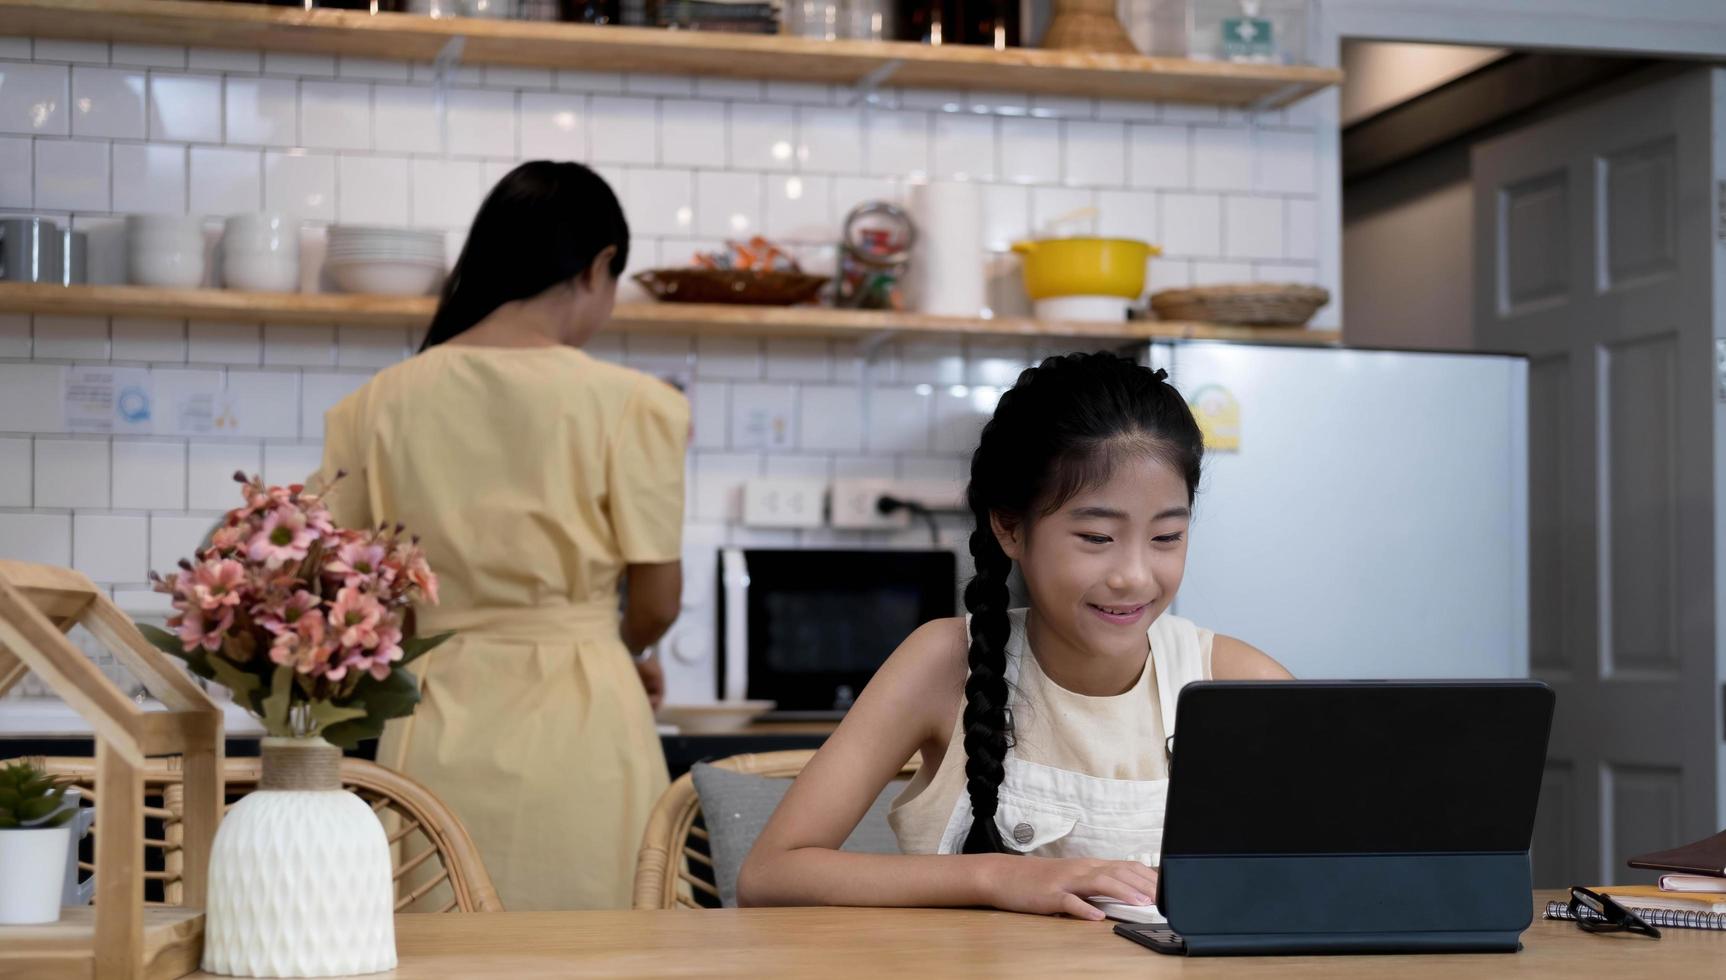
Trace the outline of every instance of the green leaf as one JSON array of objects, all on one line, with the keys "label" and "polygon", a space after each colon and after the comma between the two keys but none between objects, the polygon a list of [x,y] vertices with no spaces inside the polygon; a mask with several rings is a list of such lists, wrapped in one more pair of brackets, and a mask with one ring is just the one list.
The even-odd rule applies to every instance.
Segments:
[{"label": "green leaf", "polygon": [[427,637],[414,637],[406,639],[401,642],[403,658],[392,665],[393,669],[398,670],[439,646],[455,636],[455,631],[446,632]]},{"label": "green leaf", "polygon": [[320,700],[310,702],[310,714],[317,730],[321,730],[337,724],[357,718],[363,718],[368,714],[364,703],[356,702],[345,705],[338,705],[329,701]]},{"label": "green leaf", "polygon": [[145,623],[140,623],[136,626],[146,640],[162,651],[184,658],[186,654],[184,647],[178,636],[159,627]]},{"label": "green leaf", "polygon": [[289,736],[294,735],[289,720],[289,710],[293,687],[294,667],[284,664],[277,667],[272,678],[270,694],[262,700],[260,715],[270,735]]},{"label": "green leaf", "polygon": [[392,670],[383,680],[367,677],[356,690],[351,701],[362,701],[368,706],[368,715],[385,720],[405,716],[411,713],[420,701],[419,680],[413,673],[402,670]]},{"label": "green leaf", "polygon": [[260,681],[257,675],[243,670],[220,657],[205,658],[211,670],[213,679],[231,691],[235,701],[240,704],[255,715],[262,715]]},{"label": "green leaf", "polygon": [[72,819],[76,814],[77,808],[66,808],[55,813],[47,819],[41,820],[32,824],[32,829],[47,829],[62,826]]},{"label": "green leaf", "polygon": [[40,796],[24,801],[13,813],[23,822],[34,822],[45,818],[60,806],[60,800],[54,797]]},{"label": "green leaf", "polygon": [[385,726],[385,719],[368,715],[331,725],[320,733],[325,740],[340,748],[347,749],[356,748],[360,742],[381,737]]},{"label": "green leaf", "polygon": [[176,634],[149,624],[137,624],[139,631],[150,644],[184,662],[195,676],[208,680],[219,680],[216,672],[209,662],[211,658],[200,645],[188,652]]},{"label": "green leaf", "polygon": [[351,694],[335,703],[342,708],[363,708],[364,716],[356,716],[332,725],[320,732],[326,740],[342,748],[352,748],[362,741],[381,737],[387,720],[410,715],[420,700],[419,679],[409,671],[394,668],[381,682],[367,673]]}]

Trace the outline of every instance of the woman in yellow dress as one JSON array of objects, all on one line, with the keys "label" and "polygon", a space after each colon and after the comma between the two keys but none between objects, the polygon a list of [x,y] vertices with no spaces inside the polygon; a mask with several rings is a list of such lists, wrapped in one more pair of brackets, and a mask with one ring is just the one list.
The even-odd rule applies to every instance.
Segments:
[{"label": "woman in yellow dress", "polygon": [[414,715],[392,724],[380,741],[378,761],[420,780],[452,807],[475,841],[507,909],[628,908],[634,861],[649,810],[668,782],[650,704],[663,693],[663,674],[652,660],[631,662],[664,633],[678,611],[688,404],[674,388],[649,375],[594,359],[580,346],[608,321],[629,244],[628,227],[615,195],[598,175],[577,163],[526,163],[503,178],[481,206],[419,354],[382,371],[326,414],[322,480],[343,473],[328,497],[334,516],[345,527],[401,522],[418,533],[440,581],[440,603],[417,610],[421,634],[456,629],[457,637],[415,663],[423,698]]}]

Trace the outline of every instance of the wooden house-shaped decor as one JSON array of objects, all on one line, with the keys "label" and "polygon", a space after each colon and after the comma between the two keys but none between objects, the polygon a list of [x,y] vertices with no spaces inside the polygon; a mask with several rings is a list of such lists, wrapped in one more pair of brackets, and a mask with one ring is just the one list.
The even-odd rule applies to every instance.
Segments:
[{"label": "wooden house-shaped decor", "polygon": [[[0,695],[31,671],[77,711],[94,732],[96,765],[95,908],[66,908],[59,923],[40,926],[0,926],[0,976],[107,980],[169,980],[197,970],[201,956],[209,855],[222,808],[223,716],[219,707],[165,654],[151,646],[106,594],[81,573],[46,565],[0,560]],[[183,904],[177,908],[144,906],[144,772],[147,756],[181,755],[185,774],[182,850]],[[65,634],[80,624],[96,637],[167,710],[149,712],[118,689]]]}]

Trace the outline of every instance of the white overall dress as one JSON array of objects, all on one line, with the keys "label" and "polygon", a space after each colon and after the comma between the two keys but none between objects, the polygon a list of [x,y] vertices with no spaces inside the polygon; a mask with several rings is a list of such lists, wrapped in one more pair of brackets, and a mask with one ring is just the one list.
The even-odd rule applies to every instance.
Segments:
[{"label": "white overall dress", "polygon": [[[1176,697],[1185,683],[1211,678],[1212,633],[1178,617],[1164,613],[1147,629],[1150,651],[1145,670],[1131,689],[1120,695],[1095,698],[1066,691],[1045,675],[1028,649],[1024,609],[1010,612],[1012,629],[1005,662],[1015,742],[1007,754],[996,819],[1002,840],[1021,853],[1038,856],[1133,860],[1155,868],[1160,856],[1168,782],[1166,746],[1171,744]],[[962,709],[947,751],[934,774],[921,773],[892,804],[889,819],[904,853],[959,854],[971,823],[970,800],[965,791]]]}]

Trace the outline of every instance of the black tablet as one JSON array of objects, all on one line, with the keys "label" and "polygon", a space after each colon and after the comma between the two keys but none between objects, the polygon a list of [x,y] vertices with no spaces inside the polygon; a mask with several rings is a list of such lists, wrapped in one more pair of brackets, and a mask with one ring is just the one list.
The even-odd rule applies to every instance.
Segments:
[{"label": "black tablet", "polygon": [[1536,681],[1299,681],[1291,682],[1199,682],[1183,687],[1178,700],[1157,903],[1188,954],[1514,950],[1532,918],[1529,852],[1554,703],[1552,690]]}]

